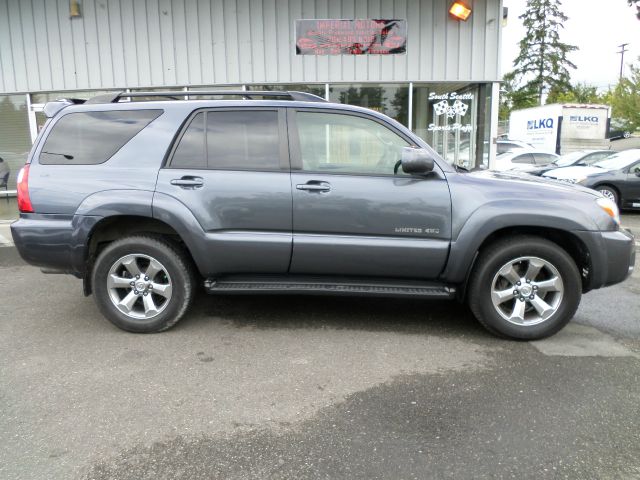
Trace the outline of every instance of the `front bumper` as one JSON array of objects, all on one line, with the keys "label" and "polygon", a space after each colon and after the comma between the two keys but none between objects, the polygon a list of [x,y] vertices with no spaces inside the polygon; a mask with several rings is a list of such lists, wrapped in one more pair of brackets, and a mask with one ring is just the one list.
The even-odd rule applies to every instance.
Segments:
[{"label": "front bumper", "polygon": [[633,271],[635,264],[636,251],[634,235],[628,230],[623,229],[616,231],[590,232],[575,232],[586,246],[589,253],[590,264],[588,280],[584,290],[586,291],[619,283],[627,279]]}]

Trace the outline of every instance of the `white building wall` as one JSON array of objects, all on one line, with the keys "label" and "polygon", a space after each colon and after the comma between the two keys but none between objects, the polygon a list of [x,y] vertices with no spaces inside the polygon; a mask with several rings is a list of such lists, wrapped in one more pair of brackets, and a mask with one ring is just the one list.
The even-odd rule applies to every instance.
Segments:
[{"label": "white building wall", "polygon": [[[451,19],[447,12],[452,0],[81,0],[81,17],[69,18],[69,0],[0,0],[0,93],[220,84],[267,83],[446,81],[488,82],[499,80],[499,51],[501,0],[468,0],[474,11],[467,23]],[[296,56],[294,24],[297,18],[394,18],[408,20],[407,54],[383,56]]]}]

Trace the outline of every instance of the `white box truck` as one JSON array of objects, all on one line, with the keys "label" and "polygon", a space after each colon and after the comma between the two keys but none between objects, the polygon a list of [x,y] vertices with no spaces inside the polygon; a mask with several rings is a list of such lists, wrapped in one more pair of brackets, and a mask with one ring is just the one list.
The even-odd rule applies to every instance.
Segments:
[{"label": "white box truck", "polygon": [[606,137],[609,128],[611,109],[608,105],[582,104],[550,104],[544,106],[512,111],[510,116],[509,129],[509,139],[522,141],[530,144],[534,147],[541,150],[559,154],[563,154],[582,149],[609,149],[609,141]]}]

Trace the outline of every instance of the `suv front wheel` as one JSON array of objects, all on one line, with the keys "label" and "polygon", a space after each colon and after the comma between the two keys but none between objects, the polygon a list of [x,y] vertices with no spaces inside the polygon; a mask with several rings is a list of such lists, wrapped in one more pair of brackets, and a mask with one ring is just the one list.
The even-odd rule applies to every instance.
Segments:
[{"label": "suv front wheel", "polygon": [[94,265],[92,280],[94,295],[98,308],[105,317],[115,325],[124,330],[139,333],[152,333],[167,330],[180,320],[191,304],[194,294],[194,279],[190,264],[184,252],[162,238],[141,235],[128,237],[109,244],[99,255]]},{"label": "suv front wheel", "polygon": [[481,253],[469,283],[469,305],[476,318],[492,333],[516,339],[533,340],[551,336],[567,324],[576,312],[581,298],[581,278],[575,263],[569,254],[558,245],[543,238],[530,236],[519,236],[495,242]]}]

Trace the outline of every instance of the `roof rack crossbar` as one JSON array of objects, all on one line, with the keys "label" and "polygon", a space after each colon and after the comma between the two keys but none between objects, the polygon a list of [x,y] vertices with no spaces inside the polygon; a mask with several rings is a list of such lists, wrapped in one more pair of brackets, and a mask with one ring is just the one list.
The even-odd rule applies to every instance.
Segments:
[{"label": "roof rack crossbar", "polygon": [[186,97],[197,96],[238,96],[250,101],[256,97],[270,97],[288,99],[296,101],[319,102],[327,102],[324,98],[318,96],[310,93],[293,91],[257,91],[235,90],[224,90],[196,91],[192,90],[178,92],[174,91],[156,92],[120,92],[93,97],[86,102],[90,104],[103,103],[116,103],[123,98],[149,97],[168,98],[174,100],[179,100]]}]

